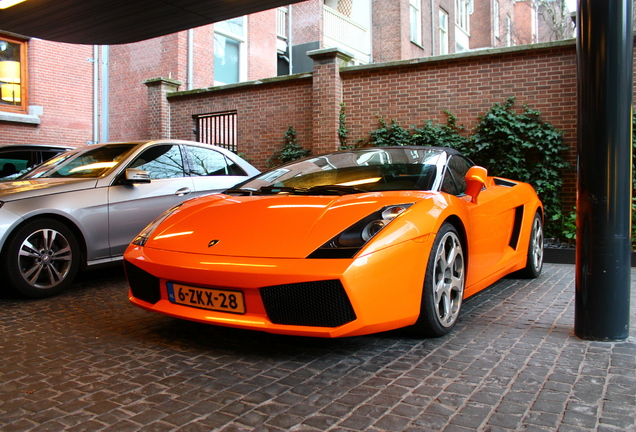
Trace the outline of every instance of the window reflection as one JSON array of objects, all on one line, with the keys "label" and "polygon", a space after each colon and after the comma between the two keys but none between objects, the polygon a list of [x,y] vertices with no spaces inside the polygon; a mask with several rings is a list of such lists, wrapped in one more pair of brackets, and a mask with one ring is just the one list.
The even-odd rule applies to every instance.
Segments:
[{"label": "window reflection", "polygon": [[23,96],[24,93],[23,88],[26,82],[23,72],[25,70],[23,54],[26,46],[25,42],[2,37],[0,40],[0,109],[13,110],[22,109],[24,105]]}]

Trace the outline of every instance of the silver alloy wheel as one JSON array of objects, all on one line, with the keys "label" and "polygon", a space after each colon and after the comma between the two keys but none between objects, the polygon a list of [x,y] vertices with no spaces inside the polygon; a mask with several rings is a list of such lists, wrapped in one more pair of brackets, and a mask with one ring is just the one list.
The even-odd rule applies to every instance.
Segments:
[{"label": "silver alloy wheel", "polygon": [[34,232],[25,239],[20,246],[18,260],[20,273],[26,282],[35,288],[46,289],[56,286],[66,278],[70,271],[73,257],[72,249],[67,238],[58,231],[51,229],[41,229]]},{"label": "silver alloy wheel", "polygon": [[453,325],[458,317],[462,302],[465,278],[465,270],[462,246],[458,236],[453,232],[449,230],[444,236],[440,242],[435,258],[433,281],[434,281],[433,292],[433,298],[438,320],[443,327],[449,327]]},{"label": "silver alloy wheel", "polygon": [[531,234],[530,245],[531,251],[530,249],[529,258],[533,261],[530,263],[534,268],[536,270],[541,269],[542,265],[543,257],[543,250],[544,244],[542,224],[540,217],[535,217],[533,223]]}]

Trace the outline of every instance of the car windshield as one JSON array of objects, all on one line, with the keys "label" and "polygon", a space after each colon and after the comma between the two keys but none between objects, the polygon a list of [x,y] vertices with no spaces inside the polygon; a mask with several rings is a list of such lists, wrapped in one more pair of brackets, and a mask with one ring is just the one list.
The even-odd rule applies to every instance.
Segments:
[{"label": "car windshield", "polygon": [[113,168],[124,159],[127,154],[137,145],[130,142],[130,144],[105,145],[69,153],[64,153],[48,161],[20,177],[20,179],[51,178],[85,178],[98,177],[106,173]]},{"label": "car windshield", "polygon": [[428,147],[415,148],[409,147],[401,148],[376,148],[358,149],[309,158],[273,169],[240,185],[227,193],[237,192],[318,194],[341,194],[374,191],[407,190],[431,190],[438,185],[439,174],[446,157],[444,150]]}]

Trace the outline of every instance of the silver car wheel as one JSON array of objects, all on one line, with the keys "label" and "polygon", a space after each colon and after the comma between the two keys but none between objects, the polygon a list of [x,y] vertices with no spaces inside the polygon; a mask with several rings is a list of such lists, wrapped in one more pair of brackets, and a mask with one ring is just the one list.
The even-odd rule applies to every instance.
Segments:
[{"label": "silver car wheel", "polygon": [[544,252],[544,243],[543,220],[541,214],[537,211],[535,214],[530,227],[530,233],[527,254],[526,266],[522,269],[514,273],[512,277],[531,278],[536,278],[540,276],[542,271]]},{"label": "silver car wheel", "polygon": [[530,245],[531,249],[528,257],[531,261],[530,265],[534,266],[535,271],[541,269],[543,261],[543,252],[544,242],[542,225],[540,217],[535,217],[533,223],[533,228],[532,226]]},{"label": "silver car wheel", "polygon": [[460,312],[464,289],[465,271],[463,252],[460,240],[454,232],[450,231],[445,233],[436,252],[433,279],[434,283],[433,290],[433,298],[438,320],[441,326],[446,327],[451,327],[456,321]]},{"label": "silver car wheel", "polygon": [[72,249],[67,238],[58,231],[51,229],[41,229],[34,232],[23,241],[19,249],[18,261],[20,274],[28,284],[36,288],[43,289],[51,288],[57,285],[67,277],[70,271],[73,258]]}]

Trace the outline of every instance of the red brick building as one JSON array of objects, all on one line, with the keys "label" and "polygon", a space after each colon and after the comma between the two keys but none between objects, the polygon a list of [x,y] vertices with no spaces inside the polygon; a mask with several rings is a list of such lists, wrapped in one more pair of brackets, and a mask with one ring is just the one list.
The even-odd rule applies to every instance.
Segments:
[{"label": "red brick building", "polygon": [[[314,63],[307,55],[308,51],[337,47],[351,56],[346,65],[356,65],[389,62],[462,52],[478,48],[506,46],[536,40],[537,13],[532,0],[308,0],[288,6],[133,44],[98,47],[66,44],[21,38],[16,35],[0,35],[0,64],[8,66],[20,64],[20,77],[3,77],[1,68],[0,129],[5,143],[61,141],[75,146],[98,141],[139,139],[150,136],[154,113],[148,110],[146,81],[161,77],[181,82],[179,90],[202,89],[313,71]],[[194,131],[187,138],[198,138]]]},{"label": "red brick building", "polygon": [[[574,43],[480,52],[468,49],[513,46],[524,39],[536,41],[537,13],[531,0],[309,0],[284,7],[133,44],[97,47],[28,40],[11,35],[0,35],[0,66],[20,64],[18,73],[0,67],[0,88],[20,90],[19,98],[3,90],[0,106],[0,130],[4,143],[52,142],[79,145],[95,142],[170,137],[222,144],[248,156],[259,169],[278,147],[288,126],[295,127],[300,144],[317,152],[337,149],[340,105],[346,106],[350,143],[366,137],[377,125],[377,116],[398,121],[402,126],[420,125],[427,120],[445,121],[443,110],[451,110],[468,128],[492,105],[513,96],[544,113],[546,119],[565,132],[567,143],[575,149],[576,109]],[[575,173],[569,173],[565,191],[573,203]]]},{"label": "red brick building", "polygon": [[[32,38],[28,43],[24,39],[7,35],[0,37],[0,132],[3,144],[34,143],[62,143],[79,145],[92,141],[94,137],[94,102],[93,81],[95,66],[93,59],[93,47],[50,42]],[[9,71],[6,65],[16,65]]]},{"label": "red brick building", "polygon": [[[313,73],[268,79],[236,85],[186,91],[174,91],[180,84],[173,80],[159,79],[149,83],[148,92],[158,111],[170,112],[169,119],[154,128],[157,133],[183,139],[191,137],[201,117],[216,112],[233,112],[236,117],[236,134],[238,138],[238,151],[247,155],[257,167],[264,168],[268,157],[281,146],[284,132],[290,124],[296,129],[299,144],[318,153],[337,149],[340,106],[345,105],[349,144],[368,137],[370,132],[378,127],[378,116],[387,120],[394,120],[403,127],[422,126],[428,119],[442,123],[446,121],[445,110],[449,110],[468,131],[477,124],[478,120],[494,103],[503,103],[511,96],[517,97],[519,111],[524,103],[541,112],[544,119],[562,131],[571,149],[566,156],[573,163],[575,159],[577,102],[576,85],[576,49],[574,41],[539,44],[521,49],[513,47],[443,56],[357,66],[347,66],[351,58],[337,48],[318,50],[309,53],[314,62]],[[575,184],[575,171],[565,173],[565,202],[570,206],[574,204]]]}]

